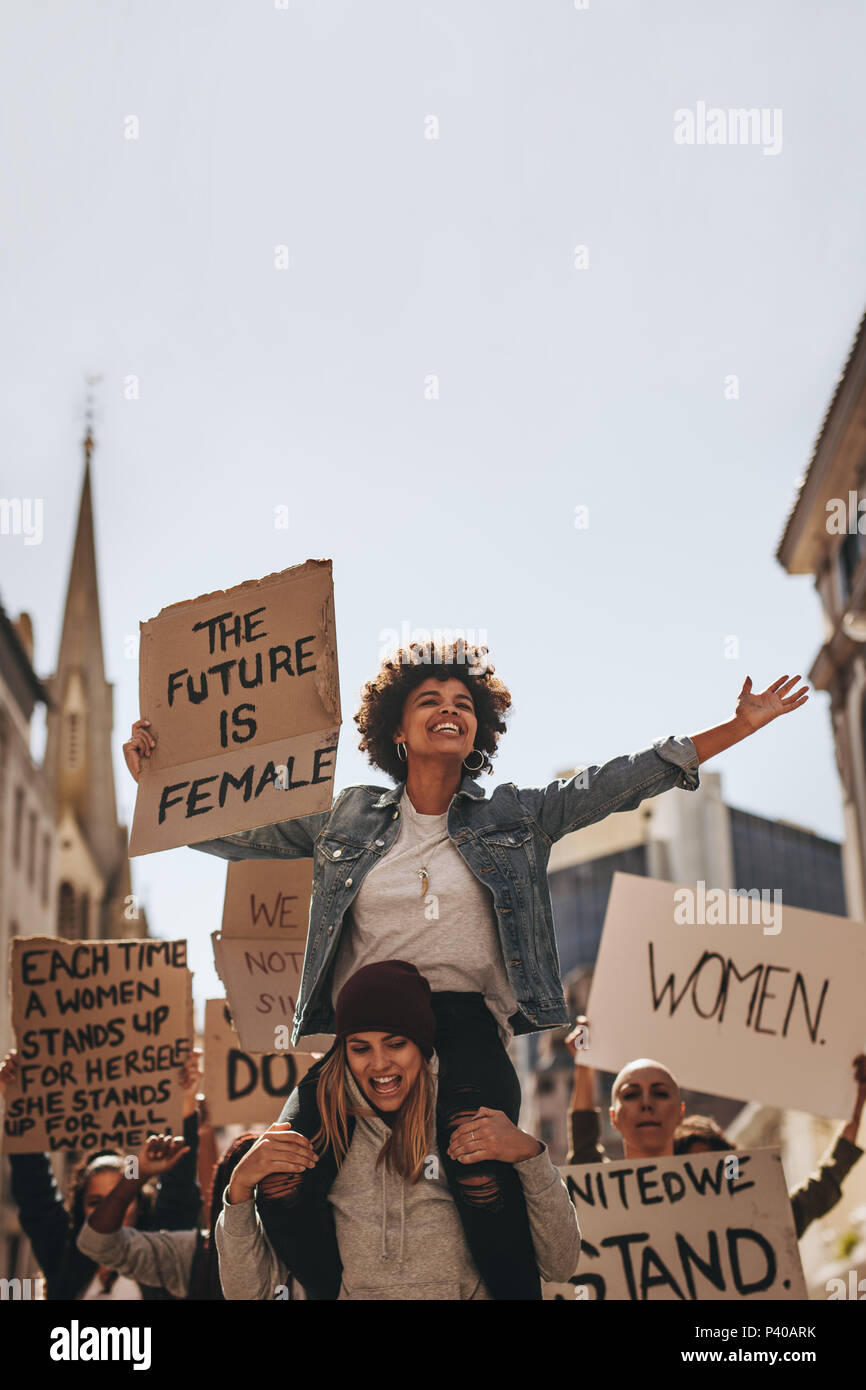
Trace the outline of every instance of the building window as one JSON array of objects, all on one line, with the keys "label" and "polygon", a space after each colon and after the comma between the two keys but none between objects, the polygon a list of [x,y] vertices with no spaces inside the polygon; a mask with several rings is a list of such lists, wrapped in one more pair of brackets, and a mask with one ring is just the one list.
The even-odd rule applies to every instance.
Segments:
[{"label": "building window", "polygon": [[42,865],[41,886],[41,901],[43,906],[47,906],[49,898],[49,889],[51,846],[51,838],[49,834],[43,834],[43,841]]},{"label": "building window", "polygon": [[555,1082],[553,1077],[545,1075],[538,1075],[536,1081],[536,1089],[538,1095],[549,1095],[555,1090]]},{"label": "building window", "polygon": [[29,814],[28,831],[27,868],[27,882],[32,885],[35,881],[36,865],[37,821],[37,813],[33,811]]},{"label": "building window", "polygon": [[552,1120],[548,1119],[541,1119],[539,1125],[539,1140],[549,1148],[554,1144],[555,1140],[554,1124]]},{"label": "building window", "polygon": [[89,894],[85,892],[81,896],[79,907],[79,920],[80,926],[79,939],[84,940],[88,939],[89,933]]},{"label": "building window", "polygon": [[70,769],[75,769],[81,764],[81,743],[82,739],[81,718],[79,714],[73,711],[68,713],[66,717],[66,766]]},{"label": "building window", "polygon": [[858,516],[858,528],[855,532],[846,534],[838,549],[839,576],[842,601],[845,606],[850,595],[856,574],[863,556],[866,551],[866,535],[860,533]]},{"label": "building window", "polygon": [[847,915],[841,857],[841,846],[837,843],[801,829],[731,808],[729,815],[736,887],[743,889],[779,890],[783,901],[791,906],[841,916]]},{"label": "building window", "polygon": [[17,867],[20,863],[24,798],[24,791],[22,787],[17,787],[14,796],[12,851],[13,864]]},{"label": "building window", "polygon": [[65,939],[77,939],[77,928],[75,894],[72,886],[69,882],[65,881],[60,884],[58,892],[58,934]]}]

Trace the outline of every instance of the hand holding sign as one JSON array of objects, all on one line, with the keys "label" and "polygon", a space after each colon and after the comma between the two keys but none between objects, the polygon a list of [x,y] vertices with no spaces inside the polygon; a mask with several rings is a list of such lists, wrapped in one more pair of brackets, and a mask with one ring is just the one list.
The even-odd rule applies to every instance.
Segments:
[{"label": "hand holding sign", "polygon": [[853,1144],[857,1144],[857,1136],[866,1100],[866,1054],[861,1053],[853,1059],[853,1066],[855,1082],[857,1089],[851,1118],[842,1130],[842,1136]]},{"label": "hand holding sign", "polygon": [[141,769],[141,759],[150,757],[151,752],[156,746],[156,736],[150,732],[150,721],[141,718],[134,722],[132,726],[130,739],[123,744],[124,757],[131,774],[137,783],[139,780]]}]

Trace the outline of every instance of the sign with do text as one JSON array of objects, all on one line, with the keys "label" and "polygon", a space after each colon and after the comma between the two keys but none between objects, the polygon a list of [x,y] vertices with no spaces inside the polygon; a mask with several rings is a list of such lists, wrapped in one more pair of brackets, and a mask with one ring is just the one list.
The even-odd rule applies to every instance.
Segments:
[{"label": "sign with do text", "polygon": [[13,1022],[18,1057],[16,1079],[7,1089],[3,1147],[9,1153],[98,1150],[112,1148],[127,1152],[139,1148],[151,1133],[181,1133],[183,1096],[180,1079],[182,1065],[193,1044],[191,973],[188,968],[185,940],[66,941],[55,937],[13,938],[10,965]]},{"label": "sign with do text", "polygon": [[[254,860],[232,861],[228,866],[221,932],[212,934],[215,964],[226,993],[241,1049],[251,1053],[269,1053],[293,1050],[289,1042],[301,979],[306,942],[313,874],[313,859]],[[326,1051],[332,1039],[301,1038],[298,1052]]]},{"label": "sign with do text", "polygon": [[613,1073],[636,1057],[652,1057],[668,1067],[682,1087],[837,1119],[847,1118],[855,1101],[851,1062],[862,1049],[866,1032],[866,925],[844,918],[706,888],[702,882],[689,887],[617,872],[614,876],[587,1007],[588,1045],[581,1055],[587,1064]]},{"label": "sign with do text", "polygon": [[710,1153],[578,1165],[560,1169],[577,1213],[582,1239],[578,1268],[569,1284],[545,1283],[544,1299],[576,1301],[621,1300],[642,1301],[803,1300],[807,1297],[790,1203],[778,1149],[762,1149],[734,1154]]},{"label": "sign with do text", "polygon": [[303,564],[230,589],[169,606],[140,627],[140,708],[157,745],[142,762],[129,853],[136,856],[325,811],[331,806],[339,727],[341,722],[331,561],[309,560]]},{"label": "sign with do text", "polygon": [[254,1056],[241,1049],[238,1036],[232,1027],[226,1001],[222,999],[206,1000],[204,1047],[205,1090],[210,1118],[215,1125],[242,1124],[273,1124],[277,1119],[285,1102],[314,1060],[309,1054],[288,1051]]}]

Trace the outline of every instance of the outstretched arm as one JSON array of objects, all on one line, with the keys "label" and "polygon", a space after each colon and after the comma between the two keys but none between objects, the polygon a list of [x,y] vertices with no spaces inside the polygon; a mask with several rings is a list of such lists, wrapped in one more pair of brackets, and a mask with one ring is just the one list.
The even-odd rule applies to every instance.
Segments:
[{"label": "outstretched arm", "polygon": [[595,1072],[593,1068],[580,1062],[580,1051],[577,1040],[580,1027],[588,1027],[588,1020],[582,1015],[577,1018],[577,1027],[564,1039],[574,1062],[573,1084],[568,1113],[569,1147],[566,1157],[566,1165],[577,1165],[593,1162],[610,1162],[601,1141],[601,1112],[595,1104]]},{"label": "outstretched arm", "polygon": [[742,685],[733,719],[695,735],[657,738],[648,749],[614,758],[603,765],[585,766],[569,779],[557,779],[545,787],[517,789],[518,798],[551,844],[566,835],[603,819],[612,813],[636,809],[644,800],[676,787],[691,791],[699,787],[699,765],[779,716],[796,708],[808,698],[805,686],[790,695],[791,687],[801,678],[780,677],[759,695],[752,692],[750,676]]},{"label": "outstretched arm", "polygon": [[792,693],[791,688],[802,678],[798,675],[791,678],[784,674],[759,694],[753,692],[751,677],[746,678],[740,692],[734,717],[727,722],[691,736],[691,740],[697,750],[699,763],[704,762],[741,740],[780,715],[796,709],[808,699],[808,687],[804,685]]},{"label": "outstretched arm", "polygon": [[852,1116],[820,1159],[816,1168],[807,1179],[789,1194],[798,1240],[812,1222],[827,1214],[842,1197],[842,1182],[863,1153],[863,1148],[857,1145],[857,1135],[866,1097],[866,1054],[859,1054],[853,1062],[857,1090]]},{"label": "outstretched arm", "polygon": [[114,1269],[143,1284],[163,1288],[175,1298],[184,1298],[188,1295],[193,1260],[198,1240],[198,1229],[146,1231],[122,1224],[128,1207],[148,1178],[167,1173],[188,1153],[182,1139],[165,1136],[151,1136],[137,1155],[137,1177],[121,1176],[114,1188],[105,1195],[80,1230],[77,1240],[78,1250],[98,1264]]}]

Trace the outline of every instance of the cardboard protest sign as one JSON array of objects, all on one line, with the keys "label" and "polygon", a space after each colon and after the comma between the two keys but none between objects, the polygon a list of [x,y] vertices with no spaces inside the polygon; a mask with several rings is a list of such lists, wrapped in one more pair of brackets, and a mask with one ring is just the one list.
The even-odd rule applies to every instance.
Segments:
[{"label": "cardboard protest sign", "polygon": [[[244,1051],[270,1053],[291,1049],[286,1034],[290,1035],[301,979],[308,924],[313,872],[312,860],[237,860],[228,866],[221,933],[212,934],[216,968],[223,983],[241,1047]],[[327,1051],[331,1038],[302,1039],[298,1051]]]},{"label": "cardboard protest sign", "polygon": [[855,1097],[850,1063],[866,1039],[866,927],[849,919],[775,904],[769,914],[768,905],[727,893],[713,899],[702,883],[692,888],[616,872],[613,881],[587,1009],[589,1036],[584,1058],[590,1066],[614,1072],[636,1057],[653,1057],[669,1067],[681,1085],[714,1094],[808,1112],[829,1118],[848,1117]]},{"label": "cardboard protest sign", "polygon": [[313,875],[313,860],[309,859],[260,859],[233,861],[228,864],[222,921],[222,936],[277,940],[282,943],[290,942],[303,950],[307,935]]},{"label": "cardboard protest sign", "polygon": [[544,1284],[545,1299],[590,1300],[801,1300],[807,1298],[790,1203],[778,1149],[761,1149],[736,1154],[710,1153],[578,1165],[560,1169],[577,1213],[583,1241],[577,1270],[568,1284]]},{"label": "cardboard protest sign", "polygon": [[10,964],[13,1022],[18,1053],[18,1080],[8,1088],[4,1126],[4,1150],[9,1153],[116,1148],[128,1152],[139,1148],[151,1133],[181,1132],[183,1099],[179,1073],[193,1040],[192,996],[185,941],[141,940],[72,942],[57,938],[13,938]]},{"label": "cardboard protest sign", "polygon": [[[235,938],[212,933],[216,969],[224,985],[241,1047],[244,1051],[266,1053],[284,1050],[290,1037],[300,983],[304,951],[303,946],[266,939]],[[304,1051],[310,1047],[304,1039]]]},{"label": "cardboard protest sign", "polygon": [[211,1119],[215,1125],[236,1124],[270,1124],[276,1121],[285,1101],[312,1065],[313,1059],[309,1054],[285,1052],[253,1056],[239,1048],[239,1038],[232,1027],[225,999],[206,1000],[204,1047],[205,1092]]},{"label": "cardboard protest sign", "polygon": [[142,764],[130,843],[131,857],[323,811],[331,807],[339,727],[341,723],[331,562],[310,560],[303,564],[230,589],[169,606],[140,627],[140,709],[158,743]]}]

